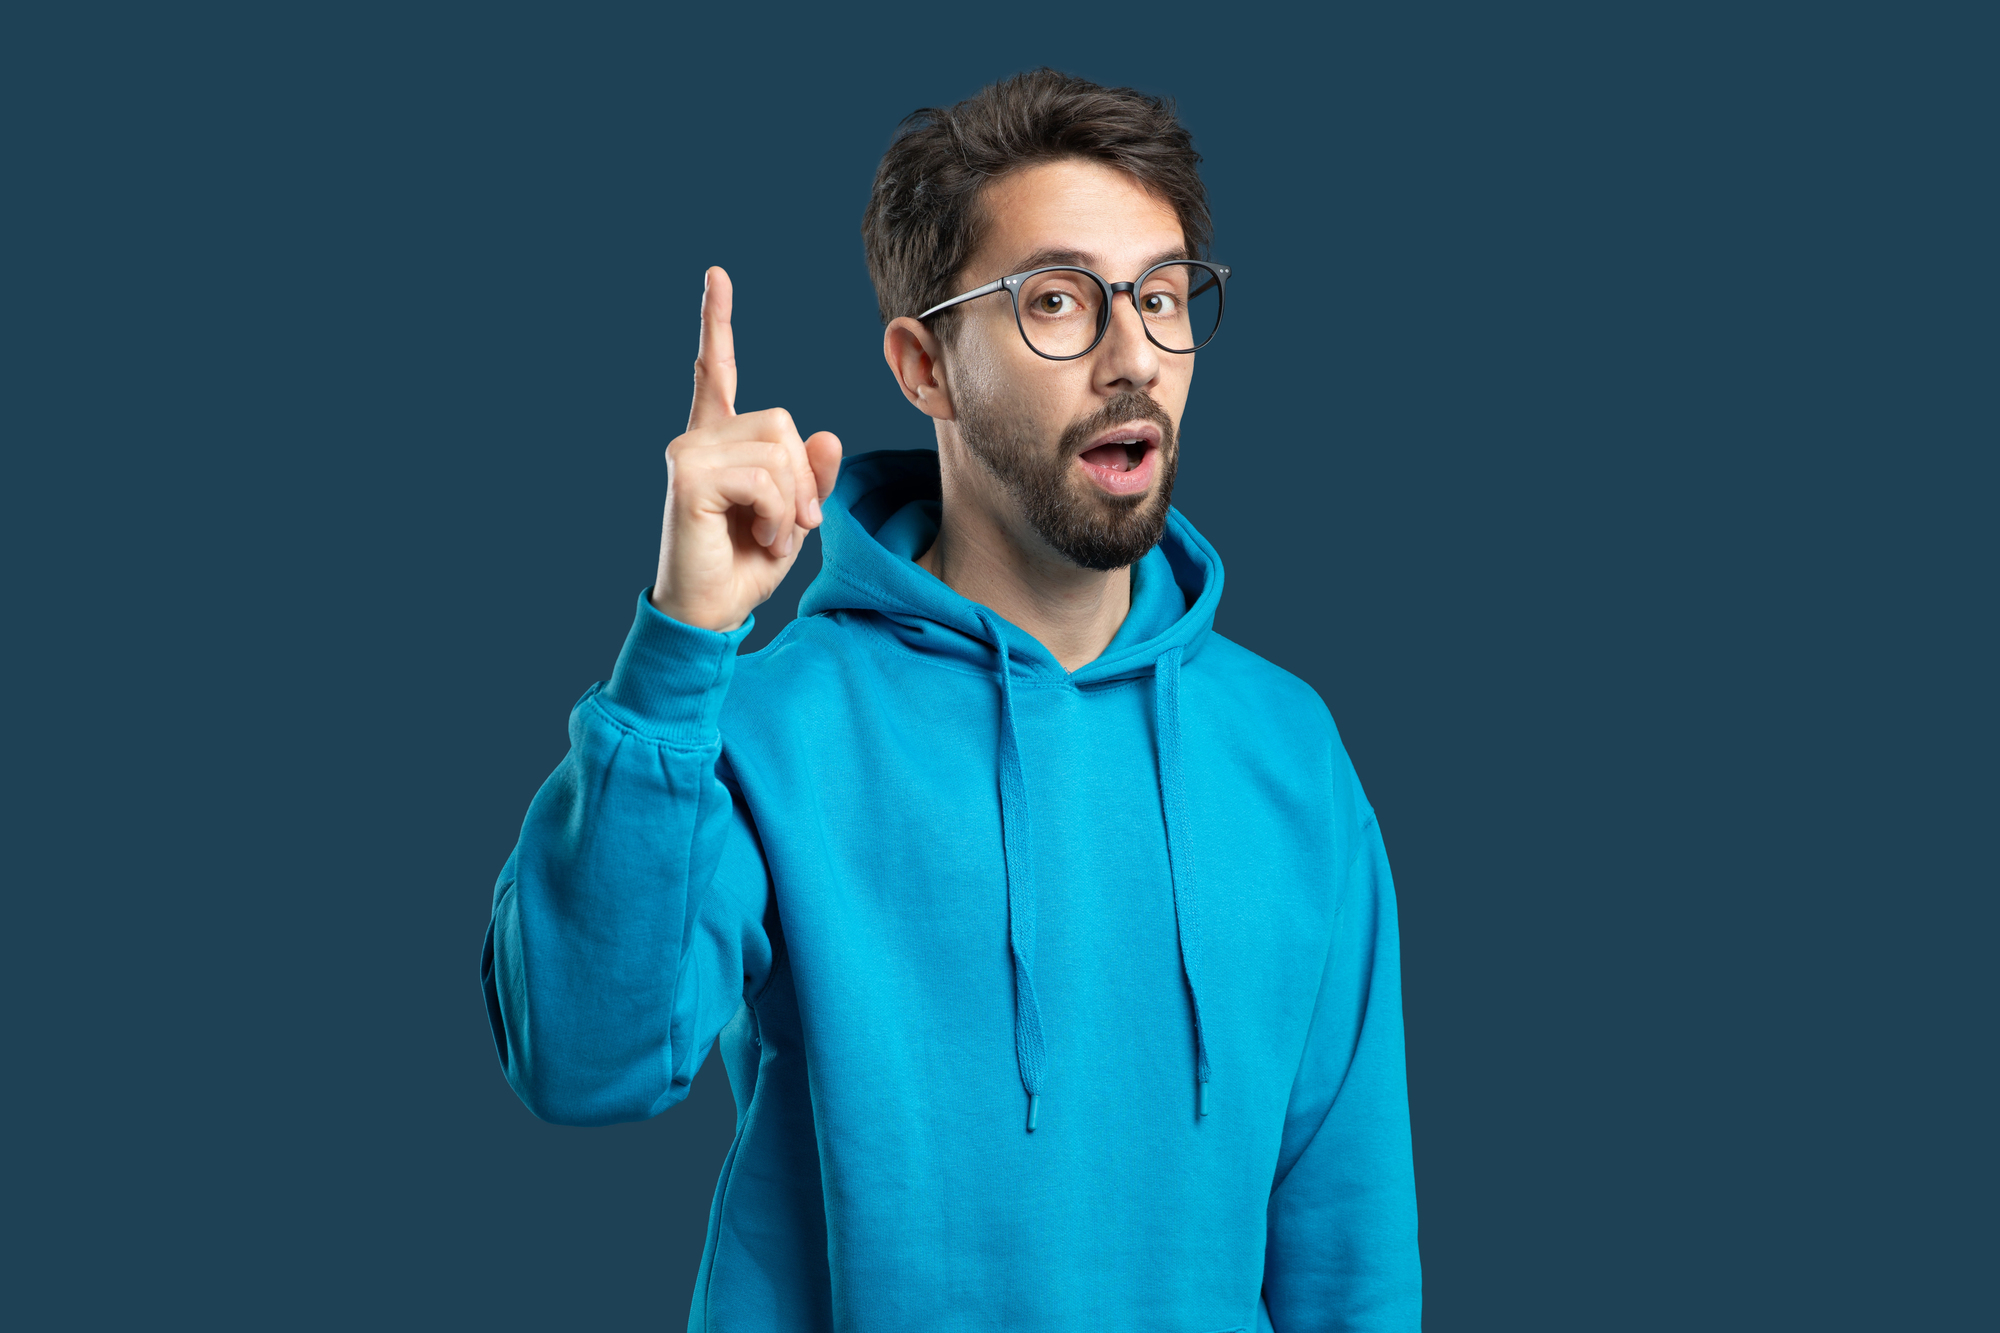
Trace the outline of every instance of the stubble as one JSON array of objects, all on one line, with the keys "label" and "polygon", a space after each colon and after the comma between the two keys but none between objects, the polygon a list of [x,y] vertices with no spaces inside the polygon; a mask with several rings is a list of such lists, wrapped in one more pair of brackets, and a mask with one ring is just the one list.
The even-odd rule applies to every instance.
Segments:
[{"label": "stubble", "polygon": [[[1031,427],[976,395],[961,398],[956,415],[959,435],[970,453],[1019,505],[1031,528],[1063,557],[1084,568],[1107,571],[1132,565],[1158,544],[1164,533],[1176,473],[1178,446],[1173,421],[1156,401],[1144,394],[1127,393],[1067,427],[1054,444],[1036,435]],[[1156,485],[1144,495],[1109,496],[1078,473],[1072,461],[1092,437],[1112,427],[1135,421],[1148,421],[1161,429]]]}]

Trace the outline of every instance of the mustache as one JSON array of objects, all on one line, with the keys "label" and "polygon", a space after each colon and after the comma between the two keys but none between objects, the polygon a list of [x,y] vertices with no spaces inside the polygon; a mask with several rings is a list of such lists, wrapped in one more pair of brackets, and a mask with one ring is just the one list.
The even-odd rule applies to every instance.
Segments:
[{"label": "mustache", "polygon": [[1059,442],[1059,452],[1064,455],[1075,453],[1094,436],[1112,427],[1135,421],[1146,421],[1158,426],[1162,433],[1161,449],[1164,454],[1173,448],[1175,434],[1172,419],[1160,404],[1147,395],[1139,393],[1125,393],[1111,400],[1098,410],[1070,424],[1064,431]]}]

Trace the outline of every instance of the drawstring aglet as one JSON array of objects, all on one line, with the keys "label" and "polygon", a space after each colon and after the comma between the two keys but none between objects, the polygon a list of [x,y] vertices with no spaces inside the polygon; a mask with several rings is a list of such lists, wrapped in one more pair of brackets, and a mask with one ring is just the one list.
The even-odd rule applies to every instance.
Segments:
[{"label": "drawstring aglet", "polygon": [[1209,1113],[1209,1081],[1203,1080],[1198,1083],[1198,1115],[1206,1117]]},{"label": "drawstring aglet", "polygon": [[1035,1131],[1037,1124],[1039,1105],[1039,1094],[1030,1093],[1028,1099],[1028,1111],[1026,1125],[1026,1130],[1031,1133]]}]

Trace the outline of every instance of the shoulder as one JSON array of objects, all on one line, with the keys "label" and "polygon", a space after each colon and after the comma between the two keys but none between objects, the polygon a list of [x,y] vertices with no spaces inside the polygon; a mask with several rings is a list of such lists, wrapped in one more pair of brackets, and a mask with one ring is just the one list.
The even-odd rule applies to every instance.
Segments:
[{"label": "shoulder", "polygon": [[801,616],[791,621],[764,647],[738,657],[735,669],[736,687],[748,692],[758,692],[781,686],[792,689],[811,679],[839,673],[861,650],[860,636],[866,632],[838,621],[833,616]]},{"label": "shoulder", "polygon": [[788,623],[767,646],[737,658],[726,713],[740,718],[794,716],[802,710],[820,710],[879,687],[882,678],[899,676],[913,665],[869,614],[836,612],[801,616]]},{"label": "shoulder", "polygon": [[1361,819],[1372,815],[1332,714],[1316,689],[1299,677],[1212,630],[1185,669],[1189,684],[1189,708],[1201,710],[1211,735],[1230,737],[1226,744],[1258,753],[1266,763],[1275,762],[1330,785],[1343,803],[1352,803]]},{"label": "shoulder", "polygon": [[1244,710],[1273,721],[1281,720],[1310,729],[1316,739],[1339,745],[1338,733],[1330,711],[1314,687],[1290,672],[1216,632],[1210,631],[1185,669],[1190,678],[1212,686],[1207,704],[1233,710]]}]

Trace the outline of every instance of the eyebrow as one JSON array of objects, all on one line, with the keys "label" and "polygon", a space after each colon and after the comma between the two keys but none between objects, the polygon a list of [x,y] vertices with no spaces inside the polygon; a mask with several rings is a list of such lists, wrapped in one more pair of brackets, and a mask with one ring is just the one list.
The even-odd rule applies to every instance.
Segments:
[{"label": "eyebrow", "polygon": [[[1062,266],[1087,268],[1096,271],[1098,261],[1095,256],[1076,250],[1052,247],[1036,251],[1019,261],[1016,266],[1008,269],[1008,273],[1019,273],[1041,268]],[[1138,267],[1141,272],[1159,263],[1191,257],[1184,245],[1158,253],[1142,261]]]}]

